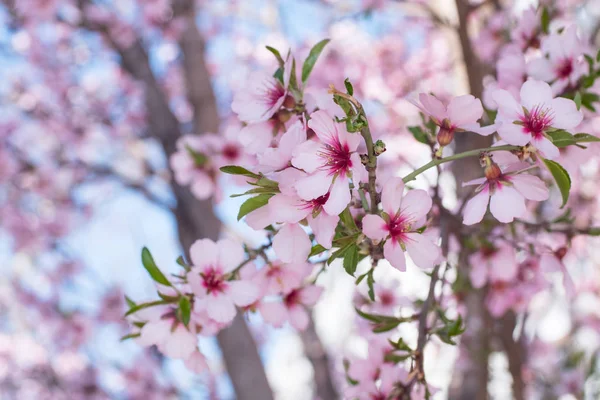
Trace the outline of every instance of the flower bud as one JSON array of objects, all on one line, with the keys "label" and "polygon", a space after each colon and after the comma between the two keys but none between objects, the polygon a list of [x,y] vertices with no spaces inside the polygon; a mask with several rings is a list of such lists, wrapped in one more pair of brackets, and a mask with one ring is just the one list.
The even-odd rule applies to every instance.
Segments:
[{"label": "flower bud", "polygon": [[374,153],[377,157],[386,151],[386,146],[384,142],[378,139],[374,145]]},{"label": "flower bud", "polygon": [[277,116],[278,120],[282,123],[284,123],[290,120],[292,114],[290,111],[283,109],[278,111]]},{"label": "flower bud", "polygon": [[495,180],[499,178],[502,174],[500,167],[492,160],[491,156],[487,153],[482,153],[480,161],[484,169],[484,173],[487,180]]},{"label": "flower bud", "polygon": [[561,247],[554,252],[554,254],[556,257],[557,258],[562,261],[562,260],[565,256],[567,252],[567,248],[565,247]]},{"label": "flower bud", "polygon": [[287,108],[288,109],[292,109],[296,106],[296,102],[293,96],[289,95],[287,95],[283,103],[283,107]]},{"label": "flower bud", "polygon": [[445,127],[446,126],[442,126],[437,136],[437,141],[441,147],[444,147],[448,145],[453,141],[454,135],[454,129]]}]

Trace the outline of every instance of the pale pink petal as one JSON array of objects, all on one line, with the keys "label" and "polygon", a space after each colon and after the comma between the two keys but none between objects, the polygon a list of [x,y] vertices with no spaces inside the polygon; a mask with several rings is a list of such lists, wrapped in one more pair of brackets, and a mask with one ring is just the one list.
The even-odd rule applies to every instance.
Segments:
[{"label": "pale pink petal", "polygon": [[350,160],[352,164],[351,169],[352,179],[356,187],[358,186],[358,182],[366,182],[368,178],[368,174],[365,166],[361,162],[359,153],[355,152],[350,155]]},{"label": "pale pink petal", "polygon": [[436,119],[440,122],[444,120],[447,117],[446,108],[442,102],[434,96],[429,94],[423,93],[418,95],[422,107],[420,107],[423,111]]},{"label": "pale pink petal", "polygon": [[539,178],[535,176],[528,174],[518,174],[511,177],[511,182],[514,186],[517,191],[519,191],[527,200],[542,201],[547,200],[549,196],[549,191],[544,182]]},{"label": "pale pink petal", "polygon": [[299,170],[295,168],[290,167],[283,170],[275,174],[273,179],[279,182],[279,188],[281,193],[287,196],[297,196],[296,190],[294,186],[296,182],[307,175],[304,171]]},{"label": "pale pink petal", "polygon": [[181,325],[180,325],[160,347],[164,354],[170,358],[179,359],[188,359],[193,354],[197,347],[197,337]]},{"label": "pale pink petal", "polygon": [[307,312],[302,305],[294,305],[288,309],[290,321],[290,324],[297,330],[301,331],[305,330],[308,325],[309,321],[309,317]]},{"label": "pale pink petal", "polygon": [[507,91],[503,89],[497,89],[492,92],[492,97],[498,106],[499,115],[507,121],[513,121],[518,120],[523,111],[519,104],[511,94]]},{"label": "pale pink petal", "polygon": [[384,212],[393,217],[400,209],[402,202],[403,195],[404,191],[404,184],[401,178],[397,177],[390,178],[392,179],[387,180],[383,187],[381,198],[382,207]]},{"label": "pale pink petal", "polygon": [[552,100],[551,106],[554,111],[554,116],[552,126],[557,128],[570,130],[576,127],[582,122],[583,118],[582,111],[578,110],[574,101],[566,98],[559,97]]},{"label": "pale pink petal", "polygon": [[203,354],[196,350],[184,363],[187,369],[197,374],[200,374],[208,370],[208,365],[205,358]]},{"label": "pale pink petal", "polygon": [[331,188],[329,197],[326,202],[323,206],[323,209],[330,215],[338,215],[347,207],[351,200],[351,195],[350,191],[348,178],[344,175],[339,175],[335,180]]},{"label": "pale pink petal", "polygon": [[253,303],[258,299],[260,292],[258,287],[253,283],[249,281],[229,281],[229,287],[228,294],[231,298],[234,304],[240,307],[244,307],[249,305]]},{"label": "pale pink petal", "polygon": [[299,197],[305,200],[311,200],[322,196],[328,192],[332,182],[332,180],[327,171],[318,171],[313,174],[300,179],[294,185]]},{"label": "pale pink petal", "polygon": [[453,98],[448,105],[448,116],[453,125],[458,126],[475,123],[483,115],[483,108],[480,100],[471,95],[464,95]]},{"label": "pale pink petal", "polygon": [[462,183],[462,187],[469,186],[478,186],[482,184],[488,180],[484,177],[481,178],[478,178],[465,182]]},{"label": "pale pink petal", "polygon": [[309,173],[315,172],[323,163],[323,159],[319,155],[322,145],[321,143],[313,140],[309,140],[299,145],[293,150],[291,162],[294,167],[301,169]]},{"label": "pale pink petal", "polygon": [[392,266],[400,271],[406,271],[406,262],[404,252],[398,242],[390,239],[384,245],[384,257]]},{"label": "pale pink petal", "polygon": [[432,242],[430,238],[424,235],[416,233],[409,233],[405,235],[409,238],[405,242],[406,249],[414,263],[418,267],[427,269],[431,268],[440,261],[441,251],[439,247]]},{"label": "pale pink petal", "polygon": [[524,197],[512,187],[499,185],[491,196],[490,207],[490,211],[497,220],[504,223],[512,222],[515,217],[520,217],[524,215],[526,211]]},{"label": "pale pink petal", "polygon": [[223,268],[224,272],[228,272],[234,269],[242,263],[246,258],[244,250],[240,243],[232,239],[222,239],[217,242],[218,252],[219,265]]},{"label": "pale pink petal", "polygon": [[498,128],[498,133],[503,140],[507,143],[511,145],[522,146],[526,145],[531,139],[531,135],[529,133],[525,132],[522,126],[514,124],[511,122],[502,122]]},{"label": "pale pink petal", "polygon": [[214,193],[215,187],[213,180],[205,173],[195,173],[193,179],[190,189],[193,195],[197,198],[201,200],[205,200],[211,197]]},{"label": "pale pink petal", "polygon": [[274,213],[270,206],[270,202],[267,205],[259,208],[253,211],[246,215],[245,220],[246,224],[255,230],[261,230],[270,225],[278,221],[274,217]]},{"label": "pale pink petal", "polygon": [[339,219],[338,215],[329,215],[324,212],[320,212],[316,218],[312,218],[312,216],[308,215],[308,222],[312,230],[315,235],[315,240],[324,247],[328,249],[332,247],[332,242]]},{"label": "pale pink petal", "polygon": [[190,249],[190,257],[193,265],[196,266],[203,267],[209,265],[216,265],[218,261],[218,254],[219,256],[218,248],[216,243],[208,239],[200,239],[193,243]]},{"label": "pale pink petal", "polygon": [[305,231],[297,224],[285,224],[275,236],[273,240],[273,249],[280,260],[287,263],[304,261],[307,259],[311,249],[311,242]]},{"label": "pale pink petal", "polygon": [[324,287],[313,285],[309,285],[303,288],[302,288],[299,294],[299,298],[301,303],[307,306],[311,307],[315,305],[324,291]]},{"label": "pale pink petal", "polygon": [[563,270],[562,263],[552,254],[545,253],[540,256],[540,265],[541,269],[545,272],[557,272]]},{"label": "pale pink petal", "polygon": [[228,295],[220,294],[216,296],[210,295],[204,299],[203,306],[207,313],[210,318],[218,322],[223,323],[228,323],[232,321],[236,314],[236,310],[234,304],[232,300]]},{"label": "pale pink petal", "polygon": [[552,102],[553,96],[552,90],[548,83],[534,79],[530,79],[523,84],[520,93],[522,105],[528,110],[531,111],[535,107],[545,105],[549,106]]},{"label": "pale pink petal", "polygon": [[269,200],[270,209],[272,210],[274,219],[278,222],[283,223],[296,223],[305,218],[313,210],[302,206],[302,201],[297,197],[293,197],[282,194],[277,194]]},{"label": "pale pink petal", "polygon": [[271,325],[278,328],[283,326],[283,324],[287,321],[288,317],[288,311],[282,303],[278,302],[262,302],[258,307],[259,312],[265,321],[266,322]]},{"label": "pale pink petal", "polygon": [[475,124],[468,124],[460,125],[457,127],[465,130],[469,132],[473,132],[483,136],[488,136],[497,131],[498,125],[494,124],[486,126],[481,126],[477,123],[473,123]]},{"label": "pale pink petal", "polygon": [[338,141],[338,128],[332,117],[325,111],[320,110],[311,114],[311,118],[308,123],[308,127],[312,129],[320,140],[324,143],[328,144],[332,144]]},{"label": "pale pink petal", "polygon": [[475,261],[475,257],[472,257],[470,263],[471,269],[469,273],[469,278],[470,276],[471,283],[474,288],[480,288],[484,286],[487,280],[487,275],[488,273],[487,268],[487,264],[482,260],[481,260],[479,256],[477,261]]},{"label": "pale pink petal", "polygon": [[469,200],[466,205],[464,209],[463,216],[463,223],[466,225],[472,225],[480,222],[483,218],[486,212],[489,200],[489,190],[486,188]]},{"label": "pale pink petal", "polygon": [[560,152],[558,148],[548,139],[545,137],[541,136],[539,137],[533,137],[531,142],[535,148],[541,152],[544,158],[552,160],[557,158],[560,156]]},{"label": "pale pink petal", "polygon": [[270,145],[273,138],[273,132],[274,128],[272,122],[260,122],[262,123],[250,124],[241,129],[239,136],[240,144],[244,147],[244,151],[250,154],[255,154],[264,152]]},{"label": "pale pink petal", "polygon": [[368,214],[363,217],[362,223],[362,230],[365,235],[371,239],[374,240],[380,241],[387,237],[389,233],[387,226],[385,222],[379,215]]},{"label": "pale pink petal", "polygon": [[416,221],[421,219],[428,213],[432,206],[432,200],[426,191],[419,189],[415,189],[409,191],[404,197],[401,206],[401,215],[408,220],[412,221]]},{"label": "pale pink petal", "polygon": [[135,340],[142,346],[149,346],[156,345],[163,342],[169,336],[171,327],[171,322],[166,320],[160,320],[156,322],[148,322],[142,327],[140,331],[140,336]]},{"label": "pale pink petal", "polygon": [[556,71],[550,61],[544,57],[540,57],[531,61],[527,65],[527,74],[532,77],[541,80],[548,82],[553,81],[556,77]]},{"label": "pale pink petal", "polygon": [[513,280],[516,276],[518,272],[518,264],[517,264],[514,250],[510,247],[500,247],[490,260],[490,277],[492,281],[502,281],[507,282]]},{"label": "pale pink petal", "polygon": [[297,121],[283,134],[279,142],[278,149],[280,157],[287,163],[291,160],[293,153],[298,146],[306,141],[307,139],[306,131],[303,125],[300,121]]}]

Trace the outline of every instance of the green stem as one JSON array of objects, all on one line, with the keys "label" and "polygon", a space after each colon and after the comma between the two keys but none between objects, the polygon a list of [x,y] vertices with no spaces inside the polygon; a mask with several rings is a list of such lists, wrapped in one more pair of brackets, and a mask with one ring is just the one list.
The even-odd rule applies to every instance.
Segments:
[{"label": "green stem", "polygon": [[[370,211],[373,215],[378,213],[378,206],[376,190],[376,180],[377,158],[374,152],[374,145],[371,133],[368,124],[361,130],[361,134],[364,138],[367,149],[368,161],[365,166],[368,172],[368,190],[370,198]],[[359,112],[366,121],[366,116],[361,105]]]},{"label": "green stem", "polygon": [[499,146],[477,149],[468,151],[461,153],[455,154],[451,156],[439,159],[434,159],[407,175],[403,179],[404,183],[406,183],[416,179],[416,177],[427,170],[436,166],[444,163],[461,159],[474,156],[478,156],[482,152],[507,151],[515,150],[519,150],[522,148],[519,146],[503,145],[504,146]]}]

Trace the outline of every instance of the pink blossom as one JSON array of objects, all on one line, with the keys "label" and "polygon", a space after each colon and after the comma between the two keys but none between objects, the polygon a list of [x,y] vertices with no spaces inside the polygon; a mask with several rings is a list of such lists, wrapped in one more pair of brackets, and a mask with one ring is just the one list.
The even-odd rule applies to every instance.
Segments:
[{"label": "pink blossom", "polygon": [[531,77],[552,83],[553,93],[558,94],[570,87],[576,87],[580,78],[586,73],[587,65],[583,57],[584,47],[577,35],[577,30],[576,26],[571,26],[560,33],[553,33],[542,42],[542,53],[548,54],[548,58],[544,57],[540,57],[530,61],[527,67],[527,72]]},{"label": "pink blossom", "polygon": [[480,100],[471,95],[466,95],[454,97],[447,105],[434,96],[422,92],[419,96],[419,102],[413,102],[423,113],[429,116],[436,125],[440,128],[438,134],[438,141],[441,146],[446,146],[452,141],[455,132],[470,131],[486,136],[494,132],[494,126],[482,127],[477,122],[481,117],[483,113],[483,108]]},{"label": "pink blossom", "polygon": [[273,240],[273,249],[280,260],[287,263],[304,261],[308,258],[312,245],[308,236],[298,223],[284,225],[275,236]]},{"label": "pink blossom", "polygon": [[236,311],[235,306],[246,306],[254,302],[259,295],[259,289],[254,283],[242,280],[229,280],[231,272],[243,262],[245,258],[244,252],[240,244],[226,239],[216,242],[206,239],[196,240],[189,250],[192,263],[192,269],[188,272],[187,277],[190,286],[196,297],[194,306],[195,312],[205,311],[210,318],[222,323],[228,323],[235,317]]},{"label": "pink blossom", "polygon": [[575,285],[567,269],[562,260],[566,254],[567,250],[564,246],[553,252],[544,252],[540,258],[540,266],[544,272],[560,272],[563,276],[563,285],[568,298],[572,298],[576,295]]},{"label": "pink blossom", "polygon": [[383,187],[382,195],[383,217],[371,214],[365,216],[362,221],[363,231],[369,238],[379,241],[386,240],[384,247],[384,255],[391,265],[401,271],[405,271],[405,256],[403,252],[407,251],[416,265],[423,268],[432,268],[440,257],[440,249],[430,238],[416,231],[426,224],[425,217],[432,205],[432,200],[424,190],[411,190],[404,196],[404,184],[401,178],[390,178]]},{"label": "pink blossom", "polygon": [[281,327],[287,320],[296,329],[302,331],[308,326],[309,320],[309,316],[305,307],[311,307],[315,305],[322,293],[323,287],[312,285],[302,287],[295,288],[284,294],[282,302],[263,302],[260,307],[261,314],[266,321],[276,327]]},{"label": "pink blossom", "polygon": [[297,121],[290,126],[286,132],[282,135],[276,148],[268,148],[258,156],[260,167],[265,167],[262,172],[270,172],[284,169],[289,166],[291,161],[294,150],[300,145],[306,141],[307,137],[305,128],[301,122]]},{"label": "pink blossom", "polygon": [[188,359],[197,348],[197,335],[189,331],[177,317],[177,311],[175,308],[164,306],[166,307],[154,307],[150,309],[146,309],[152,312],[135,313],[146,320],[140,331],[140,335],[137,341],[140,345],[145,346],[156,345],[162,353],[172,358],[184,359]]},{"label": "pink blossom", "polygon": [[330,215],[336,215],[342,212],[351,200],[349,185],[350,178],[357,182],[363,177],[366,171],[361,163],[359,155],[356,151],[361,141],[361,135],[348,133],[343,125],[335,123],[329,114],[324,111],[318,111],[312,114],[308,125],[316,134],[319,141],[307,141],[298,146],[294,152],[292,160],[292,165],[305,171],[310,175],[298,180],[294,185],[300,198],[307,201],[316,199],[329,193],[329,197],[323,205],[323,209]]},{"label": "pink blossom", "polygon": [[511,31],[511,39],[520,46],[522,50],[529,48],[536,48],[540,45],[538,36],[541,32],[540,22],[541,24],[541,18],[534,7],[531,7],[524,11],[521,17],[518,21],[517,27]]},{"label": "pink blossom", "polygon": [[[467,202],[463,214],[463,224],[472,225],[481,221],[485,215],[489,202],[492,215],[499,221],[505,223],[512,222],[515,217],[521,217],[526,213],[525,200],[543,201],[548,198],[549,192],[543,181],[537,177],[520,171],[512,170],[515,164],[502,167],[494,163],[488,155],[484,162],[488,164],[485,168],[485,177],[463,183],[463,186],[472,185],[478,185],[475,196]],[[513,154],[505,153],[511,156]]]},{"label": "pink blossom", "polygon": [[208,365],[204,356],[201,352],[196,350],[186,359],[185,364],[186,368],[195,373],[198,374],[202,373],[208,370]]},{"label": "pink blossom", "polygon": [[273,140],[276,129],[275,125],[272,120],[247,125],[241,129],[239,136],[239,140],[247,153],[252,154],[256,154],[263,153],[268,148],[269,148]]},{"label": "pink blossom", "polygon": [[305,262],[301,263],[284,264],[279,262],[272,262],[260,269],[253,278],[257,285],[263,288],[262,291],[265,295],[276,295],[290,292],[295,288],[300,287],[304,278],[309,275],[312,270],[312,265]]},{"label": "pink blossom", "polygon": [[506,282],[511,280],[517,275],[517,262],[514,247],[502,244],[496,247],[490,246],[483,247],[480,251],[470,256],[469,263],[471,267],[470,278],[473,287],[477,288],[481,288],[488,282],[494,282],[501,281]]},{"label": "pink blossom", "polygon": [[290,56],[283,67],[283,83],[268,73],[262,70],[253,73],[248,77],[246,85],[235,93],[231,108],[238,115],[239,119],[245,122],[252,123],[265,121],[271,118],[283,105],[288,93],[287,88],[290,80],[292,58]]},{"label": "pink blossom", "polygon": [[210,154],[208,143],[201,137],[191,135],[180,138],[177,143],[177,150],[170,158],[170,164],[175,176],[175,179],[178,184],[186,186],[189,185],[192,192],[198,199],[206,199],[212,196],[215,190],[215,184],[208,154]]},{"label": "pink blossom", "polygon": [[571,130],[581,123],[583,115],[577,108],[573,100],[562,98],[553,98],[552,90],[547,83],[535,80],[529,80],[522,85],[520,93],[521,104],[507,91],[499,88],[491,95],[498,106],[498,115],[496,121],[499,125],[498,133],[505,142],[512,145],[523,146],[530,142],[537,149],[542,153],[545,158],[553,159],[559,156],[559,150],[547,136],[547,132],[552,128]]}]

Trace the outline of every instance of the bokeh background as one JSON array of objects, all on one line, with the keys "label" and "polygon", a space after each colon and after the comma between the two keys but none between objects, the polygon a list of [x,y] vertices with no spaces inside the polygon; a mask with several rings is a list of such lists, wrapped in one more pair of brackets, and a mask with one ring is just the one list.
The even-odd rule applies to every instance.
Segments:
[{"label": "bokeh background", "polygon": [[[0,8],[0,399],[152,398],[234,398],[233,389],[223,365],[221,351],[215,339],[202,339],[200,346],[209,358],[213,374],[198,376],[187,371],[181,362],[168,360],[131,342],[118,340],[128,331],[121,317],[125,309],[124,294],[140,300],[153,298],[155,287],[141,266],[140,249],[147,245],[164,271],[177,271],[176,259],[189,241],[204,236],[234,236],[251,245],[260,245],[264,238],[235,219],[241,199],[228,198],[240,188],[225,177],[217,176],[222,188],[215,198],[215,220],[208,202],[195,203],[180,189],[171,186],[168,156],[179,134],[223,131],[230,125],[232,92],[246,84],[249,71],[275,68],[277,62],[264,46],[269,45],[302,59],[314,43],[326,37],[332,39],[311,77],[311,87],[325,89],[331,82],[340,87],[348,76],[368,111],[377,136],[391,135],[385,157],[405,160],[405,171],[428,160],[429,150],[415,143],[405,127],[419,118],[416,110],[404,98],[418,91],[434,91],[442,97],[469,92],[469,81],[458,34],[448,26],[460,23],[454,1],[216,0],[2,0]],[[276,330],[264,326],[259,317],[251,316],[248,323],[258,345],[270,383],[279,399],[314,399],[313,365],[306,355],[302,337],[290,328]],[[316,330],[335,370],[342,371],[341,354],[366,352],[366,343],[354,334],[353,279],[334,266],[318,281],[328,288],[313,314]],[[539,319],[533,328],[548,341],[560,340],[570,329],[564,297],[539,299]],[[449,346],[432,350],[429,379],[434,386],[449,386],[457,350]],[[428,278],[411,266],[405,276],[383,271],[379,279],[399,281],[403,295],[414,299],[425,292]],[[491,355],[492,380],[490,388],[495,399],[510,398],[506,357],[499,352]],[[589,34],[598,30],[600,14],[599,1],[575,1],[580,28]],[[153,113],[152,95],[166,102],[176,120],[175,129],[162,131],[159,122],[169,120]],[[536,2],[517,0],[512,8],[515,16]],[[451,208],[454,184],[448,177],[446,201]],[[148,52],[127,58],[122,56],[132,47]],[[481,26],[474,23],[471,30],[475,46]],[[595,337],[585,339],[591,347],[599,345]],[[193,222],[181,207],[194,211]]]}]

